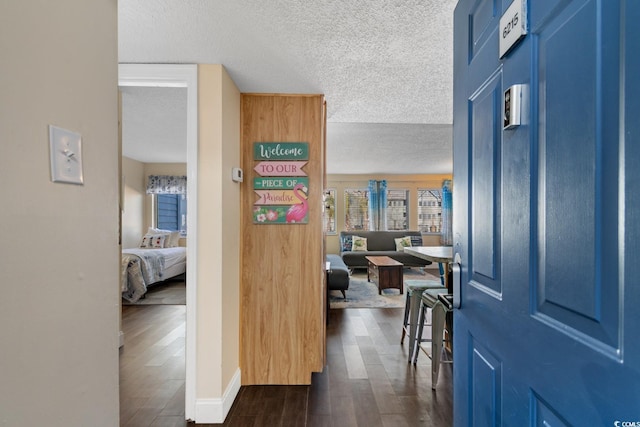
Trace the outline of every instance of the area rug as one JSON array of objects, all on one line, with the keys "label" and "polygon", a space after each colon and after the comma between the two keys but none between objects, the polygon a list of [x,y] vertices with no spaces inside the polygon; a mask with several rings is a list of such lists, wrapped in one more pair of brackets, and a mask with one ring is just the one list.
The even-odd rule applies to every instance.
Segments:
[{"label": "area rug", "polygon": [[[397,289],[384,289],[379,296],[376,284],[367,281],[367,275],[366,270],[355,270],[350,278],[349,288],[346,292],[346,301],[340,291],[331,291],[329,295],[330,308],[404,308],[406,294],[401,295]],[[123,299],[122,305],[186,305],[186,284],[184,280],[176,280],[150,287],[144,298],[135,303],[131,303]],[[416,281],[429,280],[439,280],[436,270],[425,270],[414,268],[405,268],[403,272],[405,286]]]},{"label": "area rug", "polygon": [[[367,275],[366,270],[355,270],[350,277],[349,288],[346,292],[346,301],[343,297],[341,291],[330,291],[329,297],[330,308],[404,308],[406,296],[405,289],[401,295],[398,289],[384,289],[379,296],[377,286],[373,283],[367,281]],[[431,271],[411,268],[405,268],[403,274],[406,288],[407,281],[416,280],[439,280],[438,276],[434,275]]]},{"label": "area rug", "polygon": [[186,284],[184,280],[171,280],[164,283],[152,286],[148,290],[144,297],[135,303],[131,303],[123,299],[122,302],[123,305],[186,305]]}]

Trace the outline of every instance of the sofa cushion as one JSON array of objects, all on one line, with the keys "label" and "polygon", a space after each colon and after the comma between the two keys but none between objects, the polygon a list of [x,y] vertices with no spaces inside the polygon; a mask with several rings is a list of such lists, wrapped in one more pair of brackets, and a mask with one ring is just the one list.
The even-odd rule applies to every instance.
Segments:
[{"label": "sofa cushion", "polygon": [[363,235],[368,241],[367,250],[372,251],[380,251],[395,250],[395,243],[394,238],[399,236],[390,235],[385,232],[373,232],[369,231]]}]

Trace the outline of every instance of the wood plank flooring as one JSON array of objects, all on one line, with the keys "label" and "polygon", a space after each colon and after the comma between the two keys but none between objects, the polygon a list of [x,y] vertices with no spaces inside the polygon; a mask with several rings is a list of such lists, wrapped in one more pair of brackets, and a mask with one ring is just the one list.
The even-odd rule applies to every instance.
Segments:
[{"label": "wood plank flooring", "polygon": [[[452,426],[452,378],[451,365],[442,365],[437,390],[431,390],[431,360],[421,353],[417,366],[408,364],[408,343],[400,344],[403,309],[382,308],[378,309],[331,309],[327,332],[327,365],[322,373],[314,373],[311,386],[254,386],[242,387],[224,424],[201,424],[205,426],[377,426],[390,427],[413,426]],[[184,421],[184,360],[185,306],[180,305],[123,306],[123,330],[125,334],[125,346],[121,349],[120,375],[121,427],[184,427],[197,425]]]}]

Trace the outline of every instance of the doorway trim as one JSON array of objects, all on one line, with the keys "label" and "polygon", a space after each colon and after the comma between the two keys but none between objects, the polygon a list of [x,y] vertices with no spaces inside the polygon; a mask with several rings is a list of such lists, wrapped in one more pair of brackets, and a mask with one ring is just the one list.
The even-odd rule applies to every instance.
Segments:
[{"label": "doorway trim", "polygon": [[196,312],[197,278],[195,273],[197,256],[197,173],[198,143],[197,98],[198,86],[197,65],[193,64],[119,64],[118,76],[119,86],[138,87],[178,87],[187,89],[187,214],[188,232],[187,255],[187,271],[192,273],[186,275],[186,333],[185,356],[185,419],[195,419],[196,395],[196,330]]}]

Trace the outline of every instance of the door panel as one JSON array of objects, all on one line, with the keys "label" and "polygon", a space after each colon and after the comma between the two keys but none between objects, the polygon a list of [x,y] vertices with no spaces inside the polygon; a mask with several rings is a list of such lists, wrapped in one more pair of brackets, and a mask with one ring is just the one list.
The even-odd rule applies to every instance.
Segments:
[{"label": "door panel", "polygon": [[615,99],[608,101],[608,93],[616,93],[619,83],[619,27],[615,16],[599,20],[596,0],[583,3],[573,14],[565,13],[549,20],[543,29],[537,34],[538,48],[539,134],[539,165],[538,254],[537,277],[533,284],[535,291],[534,316],[581,342],[589,343],[614,356],[618,347],[619,289],[617,275],[618,246],[617,242],[618,214],[618,158],[609,154],[618,152],[618,128],[614,118],[618,116],[618,106]]},{"label": "door panel", "polygon": [[546,402],[542,398],[536,394],[532,392],[532,405],[533,409],[532,420],[533,421],[531,425],[538,427],[545,427],[549,426],[560,427],[569,427],[572,425],[565,420]]},{"label": "door panel", "polygon": [[469,14],[469,18],[468,22],[469,28],[469,62],[471,62],[475,56],[481,49],[487,41],[492,40],[492,34],[495,30],[495,21],[498,15],[499,5],[499,0],[476,0]]},{"label": "door panel", "polygon": [[[502,59],[498,59],[499,18],[513,0],[459,0],[454,17],[454,252],[461,256],[461,307],[454,312],[454,421],[456,425],[614,425],[614,421],[640,423],[640,309],[640,269],[636,266],[640,247],[640,193],[636,190],[640,177],[640,54],[640,1],[560,0],[528,1],[529,34]],[[525,84],[524,123],[515,129],[502,130],[502,93],[513,84]]]},{"label": "door panel", "polygon": [[502,83],[502,72],[499,70],[470,97],[471,140],[469,167],[472,179],[470,183],[471,191],[470,209],[471,217],[471,248],[469,260],[469,267],[472,273],[470,284],[497,297],[501,294],[500,283],[498,275],[500,255],[499,234],[495,231],[500,228],[499,213],[499,199],[500,191],[498,171],[500,162],[501,130],[498,125],[501,121]]},{"label": "door panel", "polygon": [[472,338],[471,355],[471,382],[470,386],[471,394],[471,416],[475,426],[490,426],[501,425],[501,398],[503,394],[502,389],[502,364],[491,351]]}]

